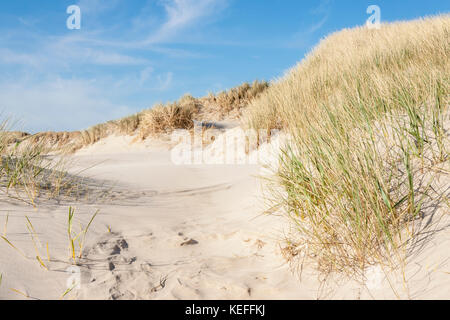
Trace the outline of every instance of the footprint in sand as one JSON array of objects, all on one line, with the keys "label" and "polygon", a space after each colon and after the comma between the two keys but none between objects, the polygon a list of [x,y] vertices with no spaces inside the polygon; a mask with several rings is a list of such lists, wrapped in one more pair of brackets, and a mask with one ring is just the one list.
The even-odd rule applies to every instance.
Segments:
[{"label": "footprint in sand", "polygon": [[133,253],[127,241],[124,236],[118,233],[108,233],[105,237],[90,249],[83,258],[86,267],[84,277],[86,285],[83,285],[82,299],[87,299],[90,292],[106,294],[102,299],[120,300],[125,299],[138,299],[136,298],[148,299],[164,289],[167,278],[162,281],[163,276],[154,269],[151,263],[144,261],[139,261]]}]

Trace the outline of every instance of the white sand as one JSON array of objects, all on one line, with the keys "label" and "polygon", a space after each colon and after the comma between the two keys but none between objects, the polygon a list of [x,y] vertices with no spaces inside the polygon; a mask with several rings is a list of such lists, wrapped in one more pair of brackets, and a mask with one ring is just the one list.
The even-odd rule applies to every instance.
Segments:
[{"label": "white sand", "polygon": [[[111,137],[78,152],[74,158],[77,164],[73,171],[96,165],[82,174],[92,178],[116,181],[112,202],[91,204],[80,202],[74,205],[81,221],[85,224],[96,209],[101,209],[88,235],[84,258],[80,261],[81,287],[70,292],[65,299],[359,299],[411,298],[416,299],[450,299],[450,220],[448,214],[439,209],[433,217],[437,233],[425,240],[420,251],[408,261],[405,271],[408,289],[404,287],[400,274],[388,274],[389,282],[383,270],[376,268],[368,270],[366,284],[334,278],[323,282],[311,267],[305,266],[301,279],[286,264],[280,253],[280,242],[288,224],[281,217],[260,215],[265,207],[261,197],[261,182],[256,176],[261,172],[258,165],[174,166],[170,160],[170,151],[161,143],[132,144],[133,137]],[[3,222],[9,211],[7,237],[14,245],[25,253],[26,259],[0,239],[0,271],[3,275],[0,291],[0,299],[21,299],[25,297],[10,289],[16,289],[34,299],[59,299],[67,288],[69,261],[66,223],[69,204],[42,204],[36,209],[3,198],[0,214],[0,231],[3,235]],[[49,244],[51,263],[47,262],[45,248],[39,249],[50,270],[44,270],[35,259],[35,250],[26,226],[25,214],[31,219],[41,242]],[[443,179],[443,187],[448,187],[448,179]]]}]

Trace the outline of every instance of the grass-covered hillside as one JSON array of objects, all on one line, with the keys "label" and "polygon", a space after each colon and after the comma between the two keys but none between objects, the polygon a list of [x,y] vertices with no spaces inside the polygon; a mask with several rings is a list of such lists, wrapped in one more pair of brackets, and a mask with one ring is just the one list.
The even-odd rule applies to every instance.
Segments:
[{"label": "grass-covered hillside", "polygon": [[[291,219],[295,230],[287,241],[291,257],[305,256],[314,260],[319,269],[326,272],[336,271],[357,272],[374,263],[383,262],[393,266],[403,249],[407,249],[420,231],[417,226],[432,205],[449,211],[448,187],[449,183],[449,145],[450,15],[443,15],[413,21],[383,24],[379,30],[362,27],[340,31],[327,37],[301,62],[250,104],[245,120],[252,128],[265,129],[281,128],[287,130],[293,139],[283,153],[275,184],[273,201],[275,208],[282,208]],[[440,191],[436,185],[437,181],[447,187]]]},{"label": "grass-covered hillside", "polygon": [[177,101],[168,103],[161,103],[133,115],[99,124],[82,131],[68,132],[43,132],[31,136],[21,133],[21,137],[17,137],[17,133],[11,135],[19,141],[28,140],[34,143],[39,143],[62,150],[71,152],[96,142],[111,135],[135,135],[140,139],[168,134],[177,129],[192,129],[194,125],[193,120],[202,121],[236,120],[240,118],[243,111],[247,107],[251,100],[257,97],[269,87],[269,83],[262,81],[255,81],[251,84],[245,83],[232,89],[215,94],[211,93],[207,97],[196,98],[187,93]]}]

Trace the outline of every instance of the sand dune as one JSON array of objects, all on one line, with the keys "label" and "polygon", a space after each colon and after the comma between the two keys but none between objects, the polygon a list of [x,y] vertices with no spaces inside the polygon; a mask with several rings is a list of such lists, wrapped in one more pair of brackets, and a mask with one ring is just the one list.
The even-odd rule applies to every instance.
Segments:
[{"label": "sand dune", "polygon": [[[401,274],[386,274],[380,269],[375,268],[369,272],[365,283],[330,276],[326,280],[307,265],[302,271],[291,269],[283,258],[281,251],[282,238],[288,224],[280,217],[260,215],[264,207],[259,165],[176,166],[171,162],[169,147],[161,142],[130,143],[133,137],[110,137],[105,140],[77,152],[72,158],[76,165],[71,171],[92,167],[81,174],[94,180],[111,182],[110,197],[106,202],[82,201],[76,202],[77,219],[86,224],[95,209],[101,210],[88,234],[87,245],[75,271],[71,268],[66,231],[68,202],[41,205],[35,210],[18,203],[10,203],[2,208],[0,222],[9,214],[7,235],[13,244],[25,254],[26,258],[5,243],[0,243],[0,263],[3,279],[0,288],[0,299],[23,299],[25,295],[32,299],[59,299],[67,289],[68,281],[80,271],[81,285],[66,295],[64,299],[337,299],[430,298],[447,299],[450,285],[448,248],[450,244],[450,217],[438,211],[432,221],[439,231],[408,264],[405,271],[409,288],[404,287]],[[26,227],[25,216],[30,217],[42,244],[48,243],[50,256],[49,271],[42,268],[34,258],[35,250]],[[449,184],[443,179],[443,187]]]}]

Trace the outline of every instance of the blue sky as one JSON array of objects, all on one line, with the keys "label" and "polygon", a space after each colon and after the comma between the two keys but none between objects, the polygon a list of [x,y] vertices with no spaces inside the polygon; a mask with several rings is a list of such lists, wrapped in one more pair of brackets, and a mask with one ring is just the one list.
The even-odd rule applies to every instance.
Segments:
[{"label": "blue sky", "polygon": [[[129,0],[17,0],[0,2],[0,109],[6,115],[20,121],[17,129],[33,132],[47,130],[78,130],[105,121],[128,115],[149,107],[156,103],[176,100],[185,93],[199,96],[233,87],[243,82],[257,79],[274,80],[297,63],[323,37],[333,31],[364,24],[369,16],[366,12],[367,7],[374,4],[380,6],[382,21],[402,20],[450,12],[450,2],[439,0],[371,0],[314,0],[310,1],[292,0]],[[71,5],[78,5],[81,10],[81,30],[68,30],[66,8]]]}]

